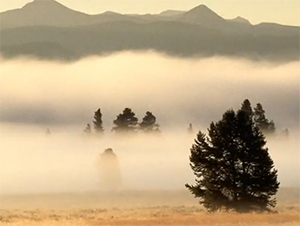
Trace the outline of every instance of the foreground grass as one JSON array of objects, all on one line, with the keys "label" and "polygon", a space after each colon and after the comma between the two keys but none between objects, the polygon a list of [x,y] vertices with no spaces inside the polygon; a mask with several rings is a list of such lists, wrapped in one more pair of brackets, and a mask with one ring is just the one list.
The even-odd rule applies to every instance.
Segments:
[{"label": "foreground grass", "polygon": [[176,207],[152,207],[124,209],[113,208],[111,209],[102,209],[46,210],[0,210],[0,225],[6,226],[11,225],[17,226],[22,225],[31,226],[43,225],[47,226],[70,225],[76,225],[80,226],[87,225],[93,226],[100,225],[201,225],[208,226],[212,225],[239,226],[266,226],[270,225],[291,226],[300,225],[300,212],[292,210],[276,213],[278,214],[243,214],[225,213],[207,214],[201,208],[195,207],[180,206]]},{"label": "foreground grass", "polygon": [[0,195],[0,225],[7,226],[83,226],[110,225],[146,225],[150,226],[159,225],[169,226],[173,225],[226,226],[268,226],[272,225],[285,226],[296,226],[300,225],[300,217],[299,188],[288,188],[286,189],[281,189],[277,196],[278,204],[276,208],[277,214],[241,214],[227,213],[207,214],[203,208],[199,205],[197,200],[187,190],[177,191],[124,191],[117,193],[88,192],[80,193],[62,193],[28,194]]}]

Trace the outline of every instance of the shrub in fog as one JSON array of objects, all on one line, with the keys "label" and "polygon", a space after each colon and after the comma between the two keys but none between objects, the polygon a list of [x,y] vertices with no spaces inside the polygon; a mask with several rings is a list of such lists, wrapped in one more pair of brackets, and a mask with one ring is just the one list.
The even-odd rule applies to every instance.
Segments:
[{"label": "shrub in fog", "polygon": [[221,120],[216,123],[212,122],[208,130],[208,136],[200,130],[191,149],[190,161],[190,165],[196,177],[196,184],[192,185],[186,184],[186,186],[195,197],[200,199],[200,203],[210,212],[222,210],[228,211],[233,210],[238,212],[259,211],[270,211],[276,204],[276,200],[274,197],[279,187],[279,183],[277,180],[277,170],[274,169],[274,164],[268,152],[268,148],[265,147],[266,143],[264,136],[254,122],[251,116],[243,110],[236,112],[232,110],[228,110],[224,114]]}]

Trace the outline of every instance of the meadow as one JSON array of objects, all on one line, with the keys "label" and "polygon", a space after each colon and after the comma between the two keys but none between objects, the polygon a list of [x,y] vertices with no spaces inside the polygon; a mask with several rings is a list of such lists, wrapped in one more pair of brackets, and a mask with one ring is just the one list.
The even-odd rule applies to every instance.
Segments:
[{"label": "meadow", "polygon": [[215,225],[219,225],[263,226],[271,225],[292,226],[300,225],[300,218],[299,188],[282,188],[277,195],[278,203],[274,213],[248,214],[224,213],[207,213],[188,192],[184,190],[138,191],[122,191],[115,193],[100,192],[64,193],[51,193],[12,195],[1,195],[0,225],[6,226],[11,225],[17,226],[22,225],[34,226],[41,225],[125,225],[202,225],[206,226]]}]

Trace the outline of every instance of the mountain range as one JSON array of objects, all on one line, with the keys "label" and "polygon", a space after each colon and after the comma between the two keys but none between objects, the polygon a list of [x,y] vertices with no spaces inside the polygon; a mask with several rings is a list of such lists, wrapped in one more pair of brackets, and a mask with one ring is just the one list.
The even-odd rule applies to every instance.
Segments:
[{"label": "mountain range", "polygon": [[21,8],[0,13],[1,43],[1,55],[6,58],[18,57],[24,55],[43,59],[76,60],[86,56],[107,54],[124,50],[153,50],[167,54],[183,57],[193,57],[222,56],[241,57],[258,60],[294,61],[299,59],[299,26],[286,26],[273,23],[262,23],[254,26],[245,18],[239,17],[229,20],[223,18],[204,5],[200,5],[188,11],[180,11],[168,10],[158,14],[148,14],[144,15],[132,14],[128,15],[111,12],[106,12],[102,14],[90,15],[70,9],[54,0],[35,0]]}]

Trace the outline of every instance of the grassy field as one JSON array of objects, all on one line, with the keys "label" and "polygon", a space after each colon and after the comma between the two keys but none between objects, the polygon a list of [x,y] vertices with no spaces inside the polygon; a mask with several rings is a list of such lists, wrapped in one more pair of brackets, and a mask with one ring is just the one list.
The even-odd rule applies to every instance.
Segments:
[{"label": "grassy field", "polygon": [[47,225],[92,225],[170,225],[216,225],[265,226],[272,225],[293,226],[300,225],[300,210],[299,189],[286,188],[281,190],[278,194],[278,205],[276,209],[278,213],[274,214],[246,214],[222,213],[208,214],[187,191],[125,191],[117,193],[89,192],[72,194],[68,193],[52,194],[3,195],[1,197],[0,225],[24,225],[28,226]]}]

